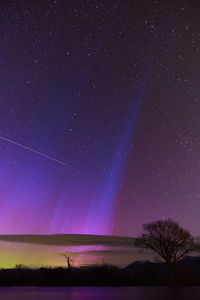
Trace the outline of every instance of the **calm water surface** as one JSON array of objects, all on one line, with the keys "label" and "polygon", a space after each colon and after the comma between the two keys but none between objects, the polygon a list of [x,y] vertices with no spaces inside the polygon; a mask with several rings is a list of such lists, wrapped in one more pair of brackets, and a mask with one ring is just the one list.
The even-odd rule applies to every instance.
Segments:
[{"label": "calm water surface", "polygon": [[152,300],[195,300],[200,299],[200,287],[168,288],[170,287],[121,287],[118,288],[114,287],[8,287],[0,288],[0,300],[34,300],[32,299],[42,300],[48,299],[49,300],[64,300],[62,299],[71,300],[114,300],[112,299],[121,300],[147,300],[145,299]]}]

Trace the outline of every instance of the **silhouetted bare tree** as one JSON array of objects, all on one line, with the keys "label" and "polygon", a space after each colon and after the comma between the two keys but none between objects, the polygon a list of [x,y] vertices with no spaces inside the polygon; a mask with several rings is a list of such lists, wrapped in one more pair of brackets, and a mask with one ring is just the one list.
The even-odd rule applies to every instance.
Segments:
[{"label": "silhouetted bare tree", "polygon": [[68,269],[71,269],[72,268],[71,261],[72,263],[71,257],[67,254],[63,253],[59,253],[60,255],[65,257],[67,262]]},{"label": "silhouetted bare tree", "polygon": [[68,269],[71,269],[71,261],[70,256],[64,255],[63,255],[67,260]]},{"label": "silhouetted bare tree", "polygon": [[144,232],[140,237],[136,238],[135,243],[135,247],[150,249],[156,252],[168,265],[168,266],[173,265],[187,254],[192,251],[199,249],[199,244],[195,243],[193,238],[189,232],[180,227],[178,223],[175,222],[170,219],[158,221],[143,225]]}]

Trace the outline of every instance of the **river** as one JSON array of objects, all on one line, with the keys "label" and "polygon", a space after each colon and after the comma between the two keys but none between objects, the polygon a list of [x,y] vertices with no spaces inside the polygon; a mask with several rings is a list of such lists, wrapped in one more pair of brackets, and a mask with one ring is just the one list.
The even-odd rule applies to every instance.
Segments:
[{"label": "river", "polygon": [[195,300],[200,299],[200,287],[0,287],[0,299],[3,300],[63,300],[120,300],[189,300]]}]

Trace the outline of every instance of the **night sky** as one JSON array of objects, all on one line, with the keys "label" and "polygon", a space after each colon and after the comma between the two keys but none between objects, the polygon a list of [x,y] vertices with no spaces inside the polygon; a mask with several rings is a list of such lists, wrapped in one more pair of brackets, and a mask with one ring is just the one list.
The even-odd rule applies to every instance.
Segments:
[{"label": "night sky", "polygon": [[135,236],[141,232],[143,223],[165,218],[172,218],[195,235],[199,235],[200,205],[200,24],[200,1],[139,0],[97,1],[93,0],[65,1],[35,0],[31,1],[19,0],[1,0],[0,5],[0,229],[1,234],[37,233],[42,234],[65,233]]}]

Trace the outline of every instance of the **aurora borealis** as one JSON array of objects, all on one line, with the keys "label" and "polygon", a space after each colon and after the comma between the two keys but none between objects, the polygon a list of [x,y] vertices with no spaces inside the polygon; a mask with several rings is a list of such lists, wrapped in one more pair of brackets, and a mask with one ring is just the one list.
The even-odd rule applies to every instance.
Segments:
[{"label": "aurora borealis", "polygon": [[49,0],[39,1],[9,0],[0,3],[1,32],[0,37],[0,136],[60,161],[64,162],[66,166],[0,139],[0,234],[86,234],[128,236],[133,237],[141,232],[142,224],[162,218],[172,218],[195,235],[199,235],[200,197],[200,99],[199,95],[200,77],[200,1],[118,0],[109,1]]}]

